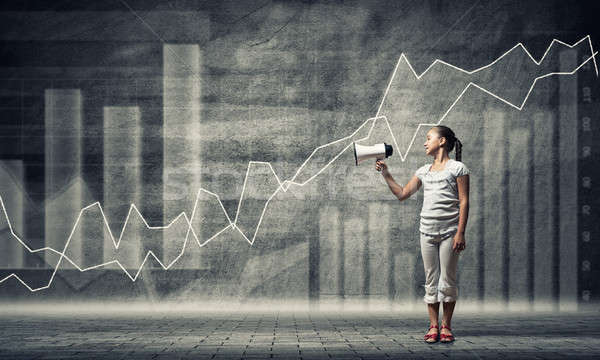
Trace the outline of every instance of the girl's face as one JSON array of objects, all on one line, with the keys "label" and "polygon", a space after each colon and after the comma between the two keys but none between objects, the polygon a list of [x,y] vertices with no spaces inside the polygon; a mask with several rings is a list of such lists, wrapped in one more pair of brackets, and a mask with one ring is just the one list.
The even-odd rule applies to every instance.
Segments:
[{"label": "girl's face", "polygon": [[430,129],[432,130],[429,130],[426,136],[426,141],[424,144],[426,155],[433,155],[437,153],[440,148],[442,148],[443,143],[441,143],[441,140],[438,133],[435,129]]}]

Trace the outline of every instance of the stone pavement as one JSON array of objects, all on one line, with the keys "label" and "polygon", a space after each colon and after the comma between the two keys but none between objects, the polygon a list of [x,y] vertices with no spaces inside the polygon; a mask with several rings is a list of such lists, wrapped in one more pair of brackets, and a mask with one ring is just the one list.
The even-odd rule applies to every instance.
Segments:
[{"label": "stone pavement", "polygon": [[383,313],[280,313],[189,314],[107,315],[72,315],[63,313],[52,315],[24,315],[3,313],[0,317],[0,359],[256,359],[270,358],[287,359],[417,359],[426,358],[491,359],[502,358],[517,359],[600,358],[600,312],[577,313],[473,314],[456,313],[452,325],[456,340],[453,344],[425,344],[422,339],[428,325],[424,308],[421,314]]}]

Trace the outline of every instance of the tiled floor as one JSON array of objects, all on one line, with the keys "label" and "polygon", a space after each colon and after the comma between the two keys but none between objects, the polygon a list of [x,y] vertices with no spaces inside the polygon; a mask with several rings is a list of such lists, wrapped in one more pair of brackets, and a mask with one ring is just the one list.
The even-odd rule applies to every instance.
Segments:
[{"label": "tiled floor", "polygon": [[209,359],[274,358],[331,359],[467,358],[532,358],[600,358],[600,314],[595,312],[547,314],[534,313],[501,315],[497,314],[470,315],[456,314],[452,327],[457,340],[451,344],[426,344],[422,340],[429,324],[424,314],[374,313],[345,314],[301,313],[244,314],[180,314],[136,316],[82,315],[0,315],[0,359],[70,359],[74,358],[129,359],[175,359],[180,358]]}]

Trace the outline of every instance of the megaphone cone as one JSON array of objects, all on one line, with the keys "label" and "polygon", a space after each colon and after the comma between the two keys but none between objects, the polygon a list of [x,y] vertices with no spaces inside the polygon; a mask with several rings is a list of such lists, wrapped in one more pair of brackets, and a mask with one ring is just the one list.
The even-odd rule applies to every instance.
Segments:
[{"label": "megaphone cone", "polygon": [[392,146],[384,143],[377,144],[370,146],[360,145],[353,142],[354,148],[354,154],[356,165],[365,160],[371,158],[375,158],[379,160],[386,158],[392,155],[393,151]]}]

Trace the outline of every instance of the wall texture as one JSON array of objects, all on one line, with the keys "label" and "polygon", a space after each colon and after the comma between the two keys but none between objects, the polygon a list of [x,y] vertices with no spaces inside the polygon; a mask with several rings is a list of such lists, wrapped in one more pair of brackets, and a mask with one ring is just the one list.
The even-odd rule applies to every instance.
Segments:
[{"label": "wall texture", "polygon": [[0,193],[3,205],[0,221],[0,299],[138,299],[202,301],[291,300],[342,303],[365,300],[389,305],[422,301],[424,276],[417,235],[423,190],[404,202],[398,202],[370,161],[355,167],[351,142],[393,144],[395,153],[387,162],[396,181],[404,185],[419,167],[432,161],[422,152],[426,132],[437,122],[451,127],[463,143],[463,161],[470,170],[470,209],[466,235],[467,247],[459,262],[460,299],[484,305],[570,309],[596,303],[599,299],[598,194],[594,185],[600,158],[592,144],[600,112],[595,51],[598,47],[591,7],[554,2],[326,1],[215,1],[25,2],[8,1],[0,5]]}]

